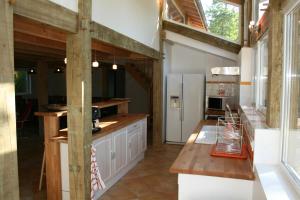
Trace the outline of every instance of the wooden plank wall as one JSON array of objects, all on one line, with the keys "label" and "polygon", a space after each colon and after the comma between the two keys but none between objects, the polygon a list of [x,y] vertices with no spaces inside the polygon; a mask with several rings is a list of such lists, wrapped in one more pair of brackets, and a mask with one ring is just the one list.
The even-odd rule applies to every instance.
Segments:
[{"label": "wooden plank wall", "polygon": [[68,147],[69,163],[70,199],[75,200],[90,199],[91,193],[91,159],[90,159],[92,135],[92,124],[91,113],[92,101],[91,82],[92,78],[91,59],[91,36],[90,32],[91,16],[91,0],[78,0],[79,17],[78,18],[79,22],[78,33],[74,34],[69,34],[67,37],[67,57],[68,61],[67,66],[67,95],[68,117]]},{"label": "wooden plank wall", "polygon": [[0,51],[0,112],[0,199],[7,199],[19,200],[18,174],[17,153],[16,128],[15,101],[14,74],[14,57],[13,24],[13,8],[8,0],[1,0],[0,3]]},{"label": "wooden plank wall", "polygon": [[269,35],[268,58],[268,86],[267,113],[266,117],[267,123],[271,128],[278,128],[280,125],[280,111],[282,88],[282,71],[283,57],[282,53],[283,43],[283,15],[280,10],[281,6],[281,0],[270,0],[270,20]]}]

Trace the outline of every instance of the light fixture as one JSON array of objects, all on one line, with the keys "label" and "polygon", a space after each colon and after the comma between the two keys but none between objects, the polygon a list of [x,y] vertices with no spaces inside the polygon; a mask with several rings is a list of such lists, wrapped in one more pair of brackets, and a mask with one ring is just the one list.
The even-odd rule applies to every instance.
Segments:
[{"label": "light fixture", "polygon": [[55,73],[63,73],[64,72],[62,68],[63,67],[57,67],[54,72]]},{"label": "light fixture", "polygon": [[67,64],[67,58],[64,58],[64,63]]},{"label": "light fixture", "polygon": [[95,68],[99,67],[99,63],[96,58],[96,51],[94,51],[94,56],[95,54],[94,58],[95,57],[94,61],[92,63],[92,67],[96,67]]},{"label": "light fixture", "polygon": [[28,71],[28,74],[36,74],[36,70],[34,68],[30,68]]},{"label": "light fixture", "polygon": [[115,54],[114,57],[114,65],[113,63],[112,68],[113,70],[117,70],[118,67],[115,61]]}]

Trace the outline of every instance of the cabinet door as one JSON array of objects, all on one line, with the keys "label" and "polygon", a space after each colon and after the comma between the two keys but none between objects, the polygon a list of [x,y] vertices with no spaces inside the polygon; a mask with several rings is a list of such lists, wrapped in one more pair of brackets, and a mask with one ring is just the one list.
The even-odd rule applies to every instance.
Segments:
[{"label": "cabinet door", "polygon": [[111,155],[112,153],[112,138],[110,135],[95,141],[94,145],[96,149],[96,156],[97,162],[100,172],[102,178],[104,182],[108,181],[111,178],[112,174],[112,159]]},{"label": "cabinet door", "polygon": [[128,133],[128,155],[129,159],[128,162],[132,161],[137,158],[139,152],[138,145],[138,131],[133,131]]},{"label": "cabinet door", "polygon": [[147,148],[147,119],[143,119],[140,123],[141,123],[141,128],[139,132],[139,151],[140,153],[145,151]]},{"label": "cabinet door", "polygon": [[113,156],[113,174],[115,174],[117,173],[127,165],[127,150],[126,152],[127,146],[127,136],[126,129],[123,129],[113,134],[113,147],[114,151]]}]

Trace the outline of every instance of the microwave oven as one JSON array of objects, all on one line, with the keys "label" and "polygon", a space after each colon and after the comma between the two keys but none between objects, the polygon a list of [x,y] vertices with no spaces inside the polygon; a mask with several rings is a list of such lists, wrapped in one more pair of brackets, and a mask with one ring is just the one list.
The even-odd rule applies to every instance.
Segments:
[{"label": "microwave oven", "polygon": [[221,110],[226,110],[226,104],[228,104],[229,105],[231,109],[233,109],[235,108],[235,104],[234,97],[217,96],[213,97],[208,97],[208,102],[207,100],[208,105],[208,109]]}]

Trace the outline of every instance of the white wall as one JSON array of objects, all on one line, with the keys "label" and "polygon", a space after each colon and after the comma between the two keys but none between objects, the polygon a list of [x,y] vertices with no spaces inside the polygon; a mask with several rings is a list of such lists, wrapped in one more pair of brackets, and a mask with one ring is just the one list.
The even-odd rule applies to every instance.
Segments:
[{"label": "white wall", "polygon": [[169,59],[167,68],[169,73],[199,73],[206,74],[207,69],[214,67],[236,66],[237,65],[236,61],[216,55],[200,50],[179,44],[172,42],[174,43],[168,43],[167,46],[170,46],[168,52],[165,52],[165,56]]},{"label": "white wall", "polygon": [[78,12],[78,0],[48,0],[51,1],[62,6],[67,8],[75,12]]},{"label": "white wall", "polygon": [[[96,22],[114,30],[118,32],[142,43],[154,49],[159,50],[159,33],[158,29],[159,15],[159,0],[92,0],[92,20]],[[75,12],[78,12],[78,0],[48,0],[65,7]]]},{"label": "white wall", "polygon": [[144,44],[155,49],[159,50],[159,36],[158,32],[159,12],[158,0],[93,0],[92,13],[92,19],[97,22],[118,32],[123,34]]}]

